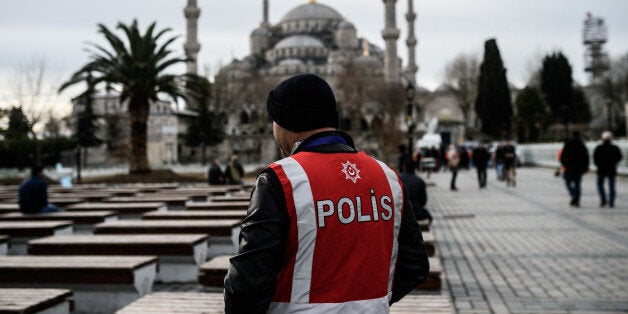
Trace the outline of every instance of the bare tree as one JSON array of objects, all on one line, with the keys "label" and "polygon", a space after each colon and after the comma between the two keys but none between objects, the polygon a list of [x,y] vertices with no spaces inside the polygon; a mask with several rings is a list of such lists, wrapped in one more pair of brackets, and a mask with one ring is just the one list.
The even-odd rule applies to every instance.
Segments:
[{"label": "bare tree", "polygon": [[40,55],[32,58],[29,62],[20,64],[16,70],[14,75],[9,82],[10,89],[13,95],[13,100],[16,105],[21,108],[27,118],[28,122],[29,132],[36,146],[36,151],[35,162],[41,163],[41,151],[36,130],[36,126],[45,119],[47,114],[51,111],[52,105],[58,97],[56,91],[58,87],[54,82],[60,81],[54,77],[48,68],[46,59]]},{"label": "bare tree", "polygon": [[470,54],[460,54],[446,66],[445,73],[445,84],[451,88],[455,95],[458,101],[458,105],[463,114],[464,123],[465,129],[475,125],[474,121],[470,121],[471,115],[473,111],[472,107],[476,98],[479,73],[479,64],[477,56]]}]

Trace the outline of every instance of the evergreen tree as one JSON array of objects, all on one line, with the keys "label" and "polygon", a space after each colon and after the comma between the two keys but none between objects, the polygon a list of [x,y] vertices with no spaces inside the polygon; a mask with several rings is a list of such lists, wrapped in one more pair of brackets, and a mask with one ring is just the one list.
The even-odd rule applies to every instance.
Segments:
[{"label": "evergreen tree", "polygon": [[515,103],[517,113],[515,118],[517,127],[517,133],[519,142],[531,142],[538,141],[542,131],[546,129],[551,116],[549,109],[540,92],[537,88],[528,86],[521,91],[517,96]]},{"label": "evergreen tree", "polygon": [[541,89],[552,112],[552,116],[555,122],[562,122],[565,128],[565,136],[569,134],[568,126],[569,122],[572,122],[571,115],[573,108],[574,91],[573,86],[572,69],[567,58],[560,52],[556,52],[544,57],[541,73]]},{"label": "evergreen tree", "polygon": [[571,121],[575,123],[589,123],[592,117],[589,103],[586,97],[583,89],[579,87],[575,87],[573,91],[573,97],[571,113]]},{"label": "evergreen tree", "polygon": [[5,132],[5,139],[10,140],[24,140],[28,139],[28,134],[30,130],[29,124],[27,118],[24,113],[21,107],[13,107],[9,110],[8,117],[8,126]]},{"label": "evergreen tree", "polygon": [[201,147],[202,163],[206,164],[206,157],[205,153],[206,147],[218,144],[224,139],[224,131],[217,115],[209,109],[209,100],[211,97],[211,84],[208,80],[203,78],[193,82],[188,82],[189,91],[188,92],[188,104],[192,105],[192,110],[198,114],[190,123],[184,137],[185,145],[193,147]]},{"label": "evergreen tree", "polygon": [[476,113],[481,123],[481,131],[490,136],[497,138],[502,138],[510,135],[512,115],[513,114],[512,103],[504,66],[501,57],[500,52],[495,39],[490,39],[485,42],[484,58],[480,67],[480,74],[478,84],[478,91],[475,106]]}]

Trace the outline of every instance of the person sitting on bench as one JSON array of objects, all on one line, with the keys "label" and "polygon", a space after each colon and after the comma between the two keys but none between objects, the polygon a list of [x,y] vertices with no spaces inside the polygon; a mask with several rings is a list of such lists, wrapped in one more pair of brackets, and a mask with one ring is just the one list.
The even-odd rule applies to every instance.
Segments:
[{"label": "person sitting on bench", "polygon": [[47,185],[41,176],[43,172],[43,168],[40,166],[34,166],[31,170],[31,177],[22,182],[19,189],[19,198],[18,202],[21,212],[25,214],[56,212],[60,210],[57,207],[48,203]]}]

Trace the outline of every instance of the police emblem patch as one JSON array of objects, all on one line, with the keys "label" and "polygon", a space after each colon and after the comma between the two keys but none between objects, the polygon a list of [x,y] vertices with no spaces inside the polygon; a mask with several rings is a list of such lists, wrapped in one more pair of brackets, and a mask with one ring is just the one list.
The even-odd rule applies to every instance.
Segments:
[{"label": "police emblem patch", "polygon": [[346,175],[346,179],[349,180],[353,181],[355,183],[358,181],[356,180],[361,178],[359,174],[361,172],[360,171],[355,164],[347,160],[346,163],[341,163],[342,167],[343,167],[342,172]]}]

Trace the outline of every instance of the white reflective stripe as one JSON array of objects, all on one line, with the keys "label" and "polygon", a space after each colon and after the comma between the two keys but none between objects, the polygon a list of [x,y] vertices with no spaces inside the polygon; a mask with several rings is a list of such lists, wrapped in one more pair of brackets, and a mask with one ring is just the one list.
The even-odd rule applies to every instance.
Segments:
[{"label": "white reflective stripe", "polygon": [[388,297],[386,296],[381,298],[366,300],[353,301],[342,303],[312,303],[308,304],[294,303],[272,302],[267,313],[275,314],[294,313],[345,313],[376,314],[389,313],[390,309],[388,303]]},{"label": "white reflective stripe", "polygon": [[282,168],[291,184],[296,214],[297,223],[298,245],[292,283],[291,302],[302,303],[309,303],[313,259],[317,232],[314,204],[312,192],[307,175],[302,167],[295,159],[288,157],[277,162]]},{"label": "white reflective stripe", "polygon": [[394,207],[394,227],[393,242],[389,273],[388,286],[389,296],[391,296],[392,286],[395,268],[398,252],[398,239],[401,222],[401,214],[403,206],[403,192],[396,173],[381,161],[377,160],[377,161],[386,175],[393,197]]}]

